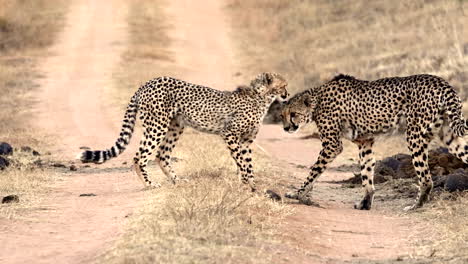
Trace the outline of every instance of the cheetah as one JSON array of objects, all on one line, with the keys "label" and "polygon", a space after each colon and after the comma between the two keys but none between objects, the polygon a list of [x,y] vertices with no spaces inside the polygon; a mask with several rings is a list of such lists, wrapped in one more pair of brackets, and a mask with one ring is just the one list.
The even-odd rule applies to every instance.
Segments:
[{"label": "cheetah", "polygon": [[233,91],[221,91],[169,77],[160,77],[149,81],[138,89],[131,99],[126,110],[119,138],[112,147],[106,150],[84,151],[80,158],[82,162],[93,162],[99,164],[117,156],[124,151],[132,136],[138,112],[143,129],[143,136],[138,150],[134,159],[134,163],[137,174],[142,181],[145,187],[160,187],[160,183],[150,181],[146,167],[148,160],[153,152],[162,171],[172,183],[176,183],[177,176],[171,165],[171,154],[186,125],[200,131],[219,135],[224,139],[231,154],[237,165],[239,177],[243,183],[249,184],[251,190],[255,192],[255,187],[250,146],[258,133],[260,124],[270,105],[275,99],[282,100],[288,98],[287,82],[280,74],[266,72],[258,75],[251,81],[250,86],[241,86]]},{"label": "cheetah", "polygon": [[419,181],[419,193],[416,202],[411,206],[405,207],[405,211],[420,207],[429,199],[433,186],[428,164],[428,146],[432,139],[437,135],[448,149],[465,163],[468,163],[468,147],[464,139],[467,129],[467,125],[461,111],[460,99],[453,88],[443,79],[437,76],[423,74],[404,77],[393,77],[370,81],[360,80],[348,75],[338,75],[330,81],[320,86],[295,95],[283,104],[282,114],[283,126],[286,132],[293,133],[306,123],[315,122],[318,128],[322,147],[317,161],[310,169],[307,179],[297,191],[286,193],[286,197],[299,200],[304,203],[311,203],[306,196],[312,189],[314,183],[327,167],[342,151],[342,137],[356,143],[359,149],[359,160],[364,197],[354,207],[361,210],[371,210],[375,190],[373,180],[375,161],[372,149],[376,136],[390,133],[406,122],[406,137],[407,145],[412,155],[413,164]]}]

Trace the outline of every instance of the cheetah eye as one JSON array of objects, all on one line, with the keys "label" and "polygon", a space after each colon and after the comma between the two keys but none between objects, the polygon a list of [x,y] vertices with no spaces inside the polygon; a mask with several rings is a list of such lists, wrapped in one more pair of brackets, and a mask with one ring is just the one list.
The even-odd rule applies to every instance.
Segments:
[{"label": "cheetah eye", "polygon": [[294,118],[296,115],[296,113],[292,113],[290,114],[291,118]]}]

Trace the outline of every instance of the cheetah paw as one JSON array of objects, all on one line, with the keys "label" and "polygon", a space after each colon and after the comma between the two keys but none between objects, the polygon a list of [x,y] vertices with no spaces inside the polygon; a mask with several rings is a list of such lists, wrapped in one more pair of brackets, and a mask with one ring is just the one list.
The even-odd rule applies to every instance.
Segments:
[{"label": "cheetah paw", "polygon": [[143,190],[149,190],[156,189],[161,187],[161,184],[159,183],[151,183],[151,185],[144,187]]},{"label": "cheetah paw", "polygon": [[413,205],[404,207],[403,211],[404,210],[406,212],[412,211],[420,207],[421,206],[419,206],[416,204]]}]

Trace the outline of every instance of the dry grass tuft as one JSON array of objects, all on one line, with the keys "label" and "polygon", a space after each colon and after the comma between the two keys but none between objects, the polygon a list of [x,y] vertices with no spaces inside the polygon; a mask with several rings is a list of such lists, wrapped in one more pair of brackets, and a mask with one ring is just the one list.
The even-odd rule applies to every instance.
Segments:
[{"label": "dry grass tuft", "polygon": [[[266,263],[271,261],[271,255],[265,252],[266,247],[272,247],[277,243],[274,238],[276,226],[291,209],[280,203],[273,202],[258,193],[252,194],[247,186],[241,184],[236,175],[235,165],[223,143],[214,136],[203,134],[189,129],[175,149],[174,157],[177,157],[174,167],[183,180],[175,186],[164,184],[162,188],[149,192],[143,208],[132,220],[128,230],[120,242],[105,257],[105,262],[116,263],[146,263],[150,262],[167,263]],[[159,175],[158,180],[167,182],[157,166],[150,169],[153,177]],[[263,187],[268,179],[263,179],[259,185]]]},{"label": "dry grass tuft", "polygon": [[267,263],[272,259],[264,252],[265,248],[274,244],[272,220],[281,216],[284,210],[283,206],[251,194],[244,188],[239,186],[239,182],[228,178],[222,178],[215,174],[211,174],[204,177],[195,178],[186,183],[180,184],[173,188],[155,191],[149,195],[144,207],[133,220],[130,225],[130,229],[114,250],[107,257],[107,261],[111,263],[148,263],[153,262],[164,263]]},{"label": "dry grass tuft", "polygon": [[419,216],[431,225],[431,229],[428,234],[428,238],[432,238],[429,243],[426,243],[420,247],[429,249],[435,257],[446,259],[452,261],[449,263],[459,263],[456,261],[468,260],[468,230],[467,226],[468,222],[468,192],[451,193],[444,192],[436,196],[433,202],[429,203]]},{"label": "dry grass tuft", "polygon": [[50,169],[43,169],[37,164],[43,162],[43,156],[35,156],[29,151],[20,151],[15,148],[13,155],[5,157],[10,161],[10,166],[4,170],[0,171],[1,175],[0,180],[0,200],[3,196],[12,195],[19,195],[20,203],[6,204],[0,204],[0,218],[8,218],[6,219],[16,218],[23,211],[37,207],[45,194],[49,192],[49,187],[60,179],[59,173]]}]

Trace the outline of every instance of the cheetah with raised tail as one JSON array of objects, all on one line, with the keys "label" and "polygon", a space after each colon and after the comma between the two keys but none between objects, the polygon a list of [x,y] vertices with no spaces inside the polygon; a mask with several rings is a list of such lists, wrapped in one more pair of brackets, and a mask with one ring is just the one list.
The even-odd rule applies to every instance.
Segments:
[{"label": "cheetah with raised tail", "polygon": [[314,183],[332,160],[343,151],[342,138],[347,138],[359,146],[359,159],[364,196],[355,206],[356,209],[371,209],[375,190],[373,180],[375,161],[372,150],[375,137],[380,134],[388,133],[398,127],[401,121],[406,120],[406,137],[409,150],[412,154],[413,162],[419,182],[419,194],[415,204],[404,208],[407,210],[420,207],[428,200],[433,184],[428,165],[428,145],[437,134],[448,149],[465,163],[468,163],[468,146],[463,138],[468,130],[466,122],[462,114],[460,100],[454,89],[442,78],[430,75],[416,75],[405,77],[395,77],[369,81],[359,80],[353,77],[345,75],[339,75],[330,81],[316,88],[310,89],[296,95],[284,103],[282,114],[284,130],[291,133],[296,131],[306,123],[316,122],[322,144],[322,149],[316,162],[310,169],[309,176],[297,192],[286,193],[286,197],[299,200],[305,203],[310,202],[306,196],[312,189]]},{"label": "cheetah with raised tail", "polygon": [[270,105],[276,99],[283,100],[288,97],[287,82],[281,75],[273,73],[262,73],[252,80],[249,86],[242,86],[233,91],[220,91],[207,87],[190,83],[169,77],[162,77],[151,80],[145,84],[132,96],[126,111],[120,135],[115,144],[108,150],[86,151],[81,154],[81,162],[87,162],[102,163],[117,156],[124,151],[132,136],[138,112],[144,130],[139,149],[134,160],[136,171],[145,186],[159,187],[160,185],[150,180],[146,168],[149,157],[155,153],[156,159],[165,175],[175,184],[177,177],[171,166],[171,153],[185,126],[189,126],[200,131],[221,135],[226,143],[237,165],[239,175],[243,183],[248,183],[254,192],[255,187],[250,146],[253,142],[259,129],[260,124]]}]

